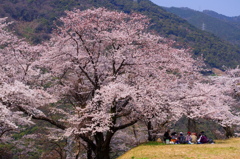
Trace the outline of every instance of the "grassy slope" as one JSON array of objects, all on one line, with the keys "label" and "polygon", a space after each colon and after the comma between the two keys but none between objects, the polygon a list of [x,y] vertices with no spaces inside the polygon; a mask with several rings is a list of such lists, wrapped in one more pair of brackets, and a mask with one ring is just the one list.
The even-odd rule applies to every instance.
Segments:
[{"label": "grassy slope", "polygon": [[119,159],[240,159],[240,138],[233,138],[235,139],[223,140],[218,140],[217,139],[216,144],[206,144],[184,145],[154,145],[144,144],[132,149],[123,155],[118,158]]}]

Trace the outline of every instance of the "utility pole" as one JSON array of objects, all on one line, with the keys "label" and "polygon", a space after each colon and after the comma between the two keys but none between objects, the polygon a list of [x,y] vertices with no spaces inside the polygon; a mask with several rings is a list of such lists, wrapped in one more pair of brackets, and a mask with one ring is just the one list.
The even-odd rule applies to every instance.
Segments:
[{"label": "utility pole", "polygon": [[205,29],[205,23],[203,21],[202,28],[203,32]]}]

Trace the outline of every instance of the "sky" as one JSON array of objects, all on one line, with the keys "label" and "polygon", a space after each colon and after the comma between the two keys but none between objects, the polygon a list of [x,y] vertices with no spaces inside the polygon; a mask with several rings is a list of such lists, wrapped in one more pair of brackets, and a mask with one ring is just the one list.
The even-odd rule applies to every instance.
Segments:
[{"label": "sky", "polygon": [[235,16],[240,16],[240,0],[150,0],[154,3],[160,6],[167,7],[186,7],[199,11],[207,10],[211,10],[223,15],[232,17]]}]

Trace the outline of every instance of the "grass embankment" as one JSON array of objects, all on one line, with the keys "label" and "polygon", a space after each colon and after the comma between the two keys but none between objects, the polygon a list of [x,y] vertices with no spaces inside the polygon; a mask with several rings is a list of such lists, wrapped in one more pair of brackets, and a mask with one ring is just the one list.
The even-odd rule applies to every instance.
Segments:
[{"label": "grass embankment", "polygon": [[232,138],[234,139],[224,140],[217,140],[216,139],[215,144],[196,144],[188,145],[190,144],[178,145],[168,145],[156,142],[143,144],[130,150],[123,155],[118,158],[119,159],[240,159],[240,138]]}]

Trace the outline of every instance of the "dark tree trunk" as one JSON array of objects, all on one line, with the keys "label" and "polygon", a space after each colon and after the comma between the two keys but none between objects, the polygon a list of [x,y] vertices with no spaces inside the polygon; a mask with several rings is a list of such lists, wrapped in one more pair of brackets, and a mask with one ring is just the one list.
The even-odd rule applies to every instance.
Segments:
[{"label": "dark tree trunk", "polygon": [[225,134],[227,138],[233,137],[234,136],[234,132],[233,128],[229,126],[226,126],[222,128],[225,130]]},{"label": "dark tree trunk", "polygon": [[110,148],[109,145],[105,145],[107,146],[101,146],[98,148],[97,149],[96,155],[96,159],[110,159],[110,154],[109,156],[110,152]]},{"label": "dark tree trunk", "polygon": [[198,132],[197,127],[196,121],[193,119],[189,118],[187,119],[188,121],[187,126],[187,130],[190,132]]},{"label": "dark tree trunk", "polygon": [[110,143],[113,136],[115,132],[108,131],[105,136],[105,138],[103,133],[97,133],[95,136],[96,146],[95,153],[96,157],[94,158],[99,159],[110,159]]},{"label": "dark tree trunk", "polygon": [[152,134],[153,128],[151,122],[152,121],[148,121],[147,125],[148,133],[148,141],[154,141],[153,135]]},{"label": "dark tree trunk", "polygon": [[87,159],[93,159],[92,156],[92,149],[90,145],[91,144],[87,144]]},{"label": "dark tree trunk", "polygon": [[[116,131],[123,129],[132,125],[136,123],[137,121],[138,120],[134,120],[130,122],[120,126],[116,127],[111,127],[111,130],[106,132],[107,133],[100,132],[96,133],[93,138],[89,138],[88,136],[83,135],[79,135],[79,137],[85,141],[88,145],[87,145],[89,149],[88,157],[90,157],[90,153],[94,152],[94,159],[110,159],[110,143],[112,138]],[[92,158],[87,158],[90,159]]]}]

